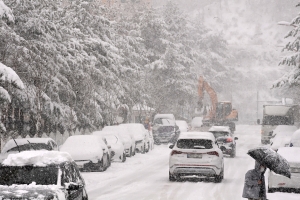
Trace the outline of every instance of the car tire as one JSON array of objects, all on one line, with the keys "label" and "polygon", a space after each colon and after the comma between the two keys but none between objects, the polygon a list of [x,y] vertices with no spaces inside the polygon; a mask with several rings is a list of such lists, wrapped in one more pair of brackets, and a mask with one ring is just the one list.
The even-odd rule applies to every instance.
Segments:
[{"label": "car tire", "polygon": [[130,147],[130,152],[128,156],[126,157],[132,157],[133,156],[132,147]]},{"label": "car tire", "polygon": [[147,153],[144,151],[146,150],[145,145],[145,143],[142,149],[141,148],[141,153],[143,154]]},{"label": "car tire", "polygon": [[147,146],[148,146],[147,150],[146,148],[145,151],[147,154],[150,150],[150,145],[149,142]]},{"label": "car tire", "polygon": [[176,181],[176,177],[174,176],[169,172],[169,181],[173,182]]},{"label": "car tire", "polygon": [[277,190],[274,188],[269,188],[268,186],[268,193],[273,193]]},{"label": "car tire", "polygon": [[135,147],[132,152],[132,155],[135,156],[136,152],[136,151]]},{"label": "car tire", "polygon": [[234,158],[236,155],[236,149],[234,147],[234,149],[230,155],[231,158]]},{"label": "car tire", "polygon": [[221,175],[216,175],[214,181],[216,183],[221,183],[224,178],[224,166],[220,174]]},{"label": "car tire", "polygon": [[126,154],[127,153],[123,152],[122,162],[125,162],[126,160]]}]

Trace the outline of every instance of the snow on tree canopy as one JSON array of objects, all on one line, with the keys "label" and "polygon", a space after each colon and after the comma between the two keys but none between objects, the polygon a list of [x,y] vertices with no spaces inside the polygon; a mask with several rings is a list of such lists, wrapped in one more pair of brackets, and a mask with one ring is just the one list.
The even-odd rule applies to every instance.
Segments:
[{"label": "snow on tree canopy", "polygon": [[14,21],[14,17],[10,8],[6,6],[2,0],[0,0],[0,15],[1,19],[3,17],[7,17],[9,21]]},{"label": "snow on tree canopy", "polygon": [[10,102],[11,102],[11,100],[10,96],[7,91],[8,90],[6,90],[2,87],[0,85],[0,97],[4,100]]},{"label": "snow on tree canopy", "polygon": [[20,153],[14,154],[10,154],[7,159],[4,160],[2,164],[4,165],[11,166],[24,166],[28,165],[39,166],[43,167],[52,164],[59,164],[63,162],[69,162],[73,161],[73,160],[69,153],[65,152],[51,151],[25,151]]},{"label": "snow on tree canopy", "polygon": [[[3,74],[2,78],[1,76],[0,78],[4,81],[14,82],[20,89],[24,89],[24,85],[20,78],[19,77],[14,70],[9,67],[6,66],[0,62],[0,74]],[[1,4],[1,0],[0,2]]]}]

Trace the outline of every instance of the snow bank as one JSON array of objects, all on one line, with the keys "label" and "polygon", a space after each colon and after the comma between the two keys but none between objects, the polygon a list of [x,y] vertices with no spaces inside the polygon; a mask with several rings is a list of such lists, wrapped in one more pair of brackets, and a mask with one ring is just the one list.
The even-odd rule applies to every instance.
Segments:
[{"label": "snow bank", "polygon": [[67,152],[49,151],[24,151],[24,152],[13,154],[8,155],[8,158],[4,160],[2,164],[4,165],[13,166],[24,166],[28,165],[41,166],[46,166],[52,164],[59,164],[63,162],[69,161],[69,162],[73,161],[71,157]]}]

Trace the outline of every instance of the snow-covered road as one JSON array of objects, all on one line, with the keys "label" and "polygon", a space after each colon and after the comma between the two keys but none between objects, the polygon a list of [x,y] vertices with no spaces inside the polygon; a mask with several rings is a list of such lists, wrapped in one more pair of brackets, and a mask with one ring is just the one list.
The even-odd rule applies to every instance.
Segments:
[{"label": "snow-covered road", "polygon": [[[170,150],[166,145],[155,146],[154,150],[146,154],[138,154],[132,158],[128,158],[125,163],[112,163],[112,166],[104,172],[82,173],[87,185],[87,191],[91,200],[112,200],[117,199],[144,200],[180,200],[184,199],[199,200],[233,200],[241,199],[245,172],[254,167],[254,160],[246,154],[249,149],[260,145],[260,126],[239,125],[234,135],[240,139],[237,142],[237,156],[234,158],[225,157],[225,175],[224,180],[220,183],[215,183],[203,180],[199,181],[169,182],[168,177],[168,162]],[[272,194],[268,194],[268,199],[273,200],[285,199],[290,200],[300,199],[300,194],[276,193]]]}]

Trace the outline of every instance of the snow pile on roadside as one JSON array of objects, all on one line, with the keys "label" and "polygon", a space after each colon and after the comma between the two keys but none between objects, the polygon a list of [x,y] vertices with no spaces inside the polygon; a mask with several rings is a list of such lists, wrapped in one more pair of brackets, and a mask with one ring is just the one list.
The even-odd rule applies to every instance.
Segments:
[{"label": "snow pile on roadside", "polygon": [[52,164],[59,164],[63,162],[70,161],[68,162],[72,161],[72,157],[67,152],[49,151],[25,151],[20,153],[14,154],[10,154],[7,159],[4,160],[2,164],[4,165],[13,166],[24,166],[28,165],[41,166],[46,166]]}]

